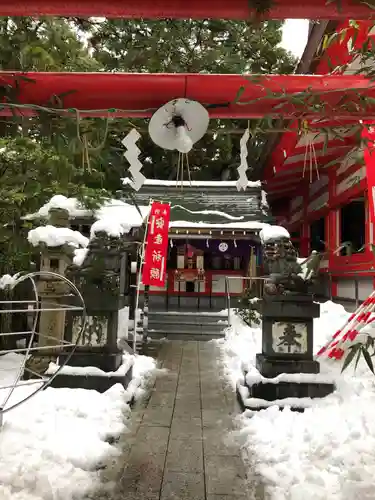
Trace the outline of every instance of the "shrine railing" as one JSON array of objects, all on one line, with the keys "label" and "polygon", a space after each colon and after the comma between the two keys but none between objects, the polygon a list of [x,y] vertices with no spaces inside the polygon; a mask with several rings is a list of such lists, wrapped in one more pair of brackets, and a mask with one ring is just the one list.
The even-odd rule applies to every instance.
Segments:
[{"label": "shrine railing", "polygon": [[228,325],[231,326],[231,309],[233,305],[231,298],[231,288],[230,283],[234,280],[242,280],[244,283],[244,294],[250,293],[254,297],[263,298],[264,284],[268,277],[239,276],[226,276],[225,282],[226,305],[228,317]]}]

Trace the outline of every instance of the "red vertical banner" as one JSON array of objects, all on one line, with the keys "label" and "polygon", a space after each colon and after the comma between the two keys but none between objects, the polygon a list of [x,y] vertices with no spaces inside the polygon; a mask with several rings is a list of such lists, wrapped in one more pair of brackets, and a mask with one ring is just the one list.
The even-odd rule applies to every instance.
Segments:
[{"label": "red vertical banner", "polygon": [[370,222],[375,223],[375,126],[368,124],[370,126],[363,128],[362,136],[366,141],[364,148],[364,157],[366,168],[366,172],[368,192],[368,198],[370,218]]},{"label": "red vertical banner", "polygon": [[168,250],[168,239],[170,216],[170,205],[157,202],[152,202],[146,230],[147,232],[145,244],[144,259],[142,274],[142,284],[157,287],[162,287],[165,285]]}]

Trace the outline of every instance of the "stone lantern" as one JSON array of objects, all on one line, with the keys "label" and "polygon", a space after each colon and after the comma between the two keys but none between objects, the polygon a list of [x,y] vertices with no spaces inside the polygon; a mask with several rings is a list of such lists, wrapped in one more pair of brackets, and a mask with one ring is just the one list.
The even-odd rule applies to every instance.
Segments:
[{"label": "stone lantern", "polygon": [[[66,312],[63,306],[68,303],[71,291],[68,285],[64,282],[54,277],[42,274],[37,284],[37,289],[40,301],[40,306],[41,310],[38,329],[39,333],[38,338],[38,347],[44,348],[37,353],[33,354],[27,362],[27,367],[31,370],[37,373],[43,373],[47,368],[50,361],[55,361],[58,354],[49,352],[45,348],[50,346],[52,351],[57,347],[61,346],[64,339],[66,316]],[[53,272],[61,275],[65,275],[66,270],[72,261],[73,255],[73,251],[72,247],[66,244],[59,246],[50,246],[43,242],[39,242],[38,247],[40,254],[40,271]],[[66,210],[60,209],[50,209],[48,221],[49,225],[56,227],[69,227],[69,214]]]},{"label": "stone lantern", "polygon": [[[52,247],[42,242],[40,245],[41,257],[40,271],[53,272],[64,276],[69,265],[71,264],[73,256],[73,251],[72,247],[66,244],[58,247]],[[65,311],[42,311],[40,319],[40,332],[44,332],[46,336],[39,336],[39,345],[54,345],[64,339],[65,323]],[[70,293],[69,286],[59,279],[42,275],[38,283],[38,293],[41,300],[42,309],[47,309],[49,305],[61,305],[66,304],[67,297]],[[51,226],[63,228],[64,227],[69,228],[69,215],[68,211],[61,209],[50,209],[48,222]]]},{"label": "stone lantern", "polygon": [[[121,368],[123,355],[117,344],[119,311],[130,304],[130,275],[131,257],[134,244],[131,235],[124,235],[119,238],[110,236],[104,232],[97,232],[89,243],[87,256],[80,267],[73,266],[69,269],[68,276],[77,286],[84,298],[87,314],[87,323],[82,333],[82,315],[68,312],[65,340],[74,343],[78,342],[76,350],[69,360],[69,365],[75,367],[96,367],[108,376],[83,375],[81,378],[77,375],[58,375],[51,384],[57,388],[66,385],[98,390],[102,393],[115,383],[121,383],[126,386],[131,377],[131,370],[127,373],[115,373]],[[69,353],[68,349],[60,358],[60,362],[65,360]]]}]

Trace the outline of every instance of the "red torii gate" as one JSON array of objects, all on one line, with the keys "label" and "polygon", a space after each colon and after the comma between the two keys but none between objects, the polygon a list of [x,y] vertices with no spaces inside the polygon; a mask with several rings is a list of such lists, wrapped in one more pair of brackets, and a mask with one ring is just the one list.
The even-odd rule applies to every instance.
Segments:
[{"label": "red torii gate", "polygon": [[[375,98],[375,83],[360,75],[268,75],[256,77],[236,75],[192,74],[105,73],[42,73],[0,72],[0,87],[15,87],[17,81],[18,91],[17,103],[8,104],[5,98],[0,105],[0,116],[8,116],[12,114],[12,109],[18,109],[23,116],[30,116],[37,112],[34,106],[41,106],[73,112],[79,111],[80,116],[109,117],[150,117],[157,108],[174,98],[185,97],[206,105],[212,118],[250,118],[275,117],[312,119],[329,117],[334,120],[354,121],[358,124],[358,119],[375,120],[375,104],[363,109],[359,102],[359,95]],[[323,106],[314,111],[305,104],[309,95],[317,95]],[[357,105],[356,109],[344,109],[345,102],[352,106]],[[297,99],[300,94],[300,102],[291,102],[290,98]],[[242,87],[243,91],[237,100],[236,97]],[[270,98],[270,92],[274,93],[274,97]],[[60,103],[58,96],[63,96]]]},{"label": "red torii gate", "polygon": [[[122,18],[142,18],[151,19],[162,18],[185,19],[248,19],[254,15],[250,0],[109,0],[105,2],[101,0],[25,0],[21,1],[1,0],[0,5],[0,16],[68,16]],[[263,18],[282,19],[292,18],[303,19],[326,19],[330,20],[363,19],[375,18],[375,10],[361,0],[274,0],[273,5]]]}]

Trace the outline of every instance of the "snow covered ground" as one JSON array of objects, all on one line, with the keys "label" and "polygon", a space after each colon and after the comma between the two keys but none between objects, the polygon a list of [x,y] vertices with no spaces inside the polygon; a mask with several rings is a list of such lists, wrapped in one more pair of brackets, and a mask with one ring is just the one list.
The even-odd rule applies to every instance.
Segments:
[{"label": "snow covered ground", "polygon": [[[360,363],[355,374],[351,366],[341,375],[342,361],[321,360],[321,372],[335,379],[337,386],[335,393],[322,400],[314,402],[312,407],[301,413],[292,412],[288,409],[281,411],[274,407],[258,412],[247,412],[239,418],[241,427],[238,437],[242,445],[244,453],[263,481],[270,500],[366,500],[375,499],[375,378],[364,363]],[[261,328],[249,328],[236,316],[233,327],[229,329],[225,340],[221,341],[228,378],[235,384],[242,374],[243,367],[251,367],[254,363],[256,353],[261,351]],[[315,340],[314,345],[315,352],[330,339],[337,329],[342,326],[349,315],[342,306],[327,302],[321,306],[321,315],[314,323]]]},{"label": "snow covered ground", "polygon": [[[98,466],[111,456],[119,453],[117,447],[106,442],[109,438],[117,436],[126,428],[130,409],[128,403],[133,395],[139,396],[148,376],[156,367],[154,359],[143,356],[136,356],[133,368],[133,379],[126,391],[118,384],[102,395],[98,392],[78,389],[59,389],[49,388],[39,393],[23,404],[4,415],[4,424],[0,432],[0,500],[74,500],[96,489],[100,483]],[[9,354],[0,357],[0,388],[12,382],[21,359],[19,355]],[[13,402],[32,391],[31,386],[24,385],[17,388],[13,396]],[[4,400],[5,388],[0,393],[0,401]]]}]

